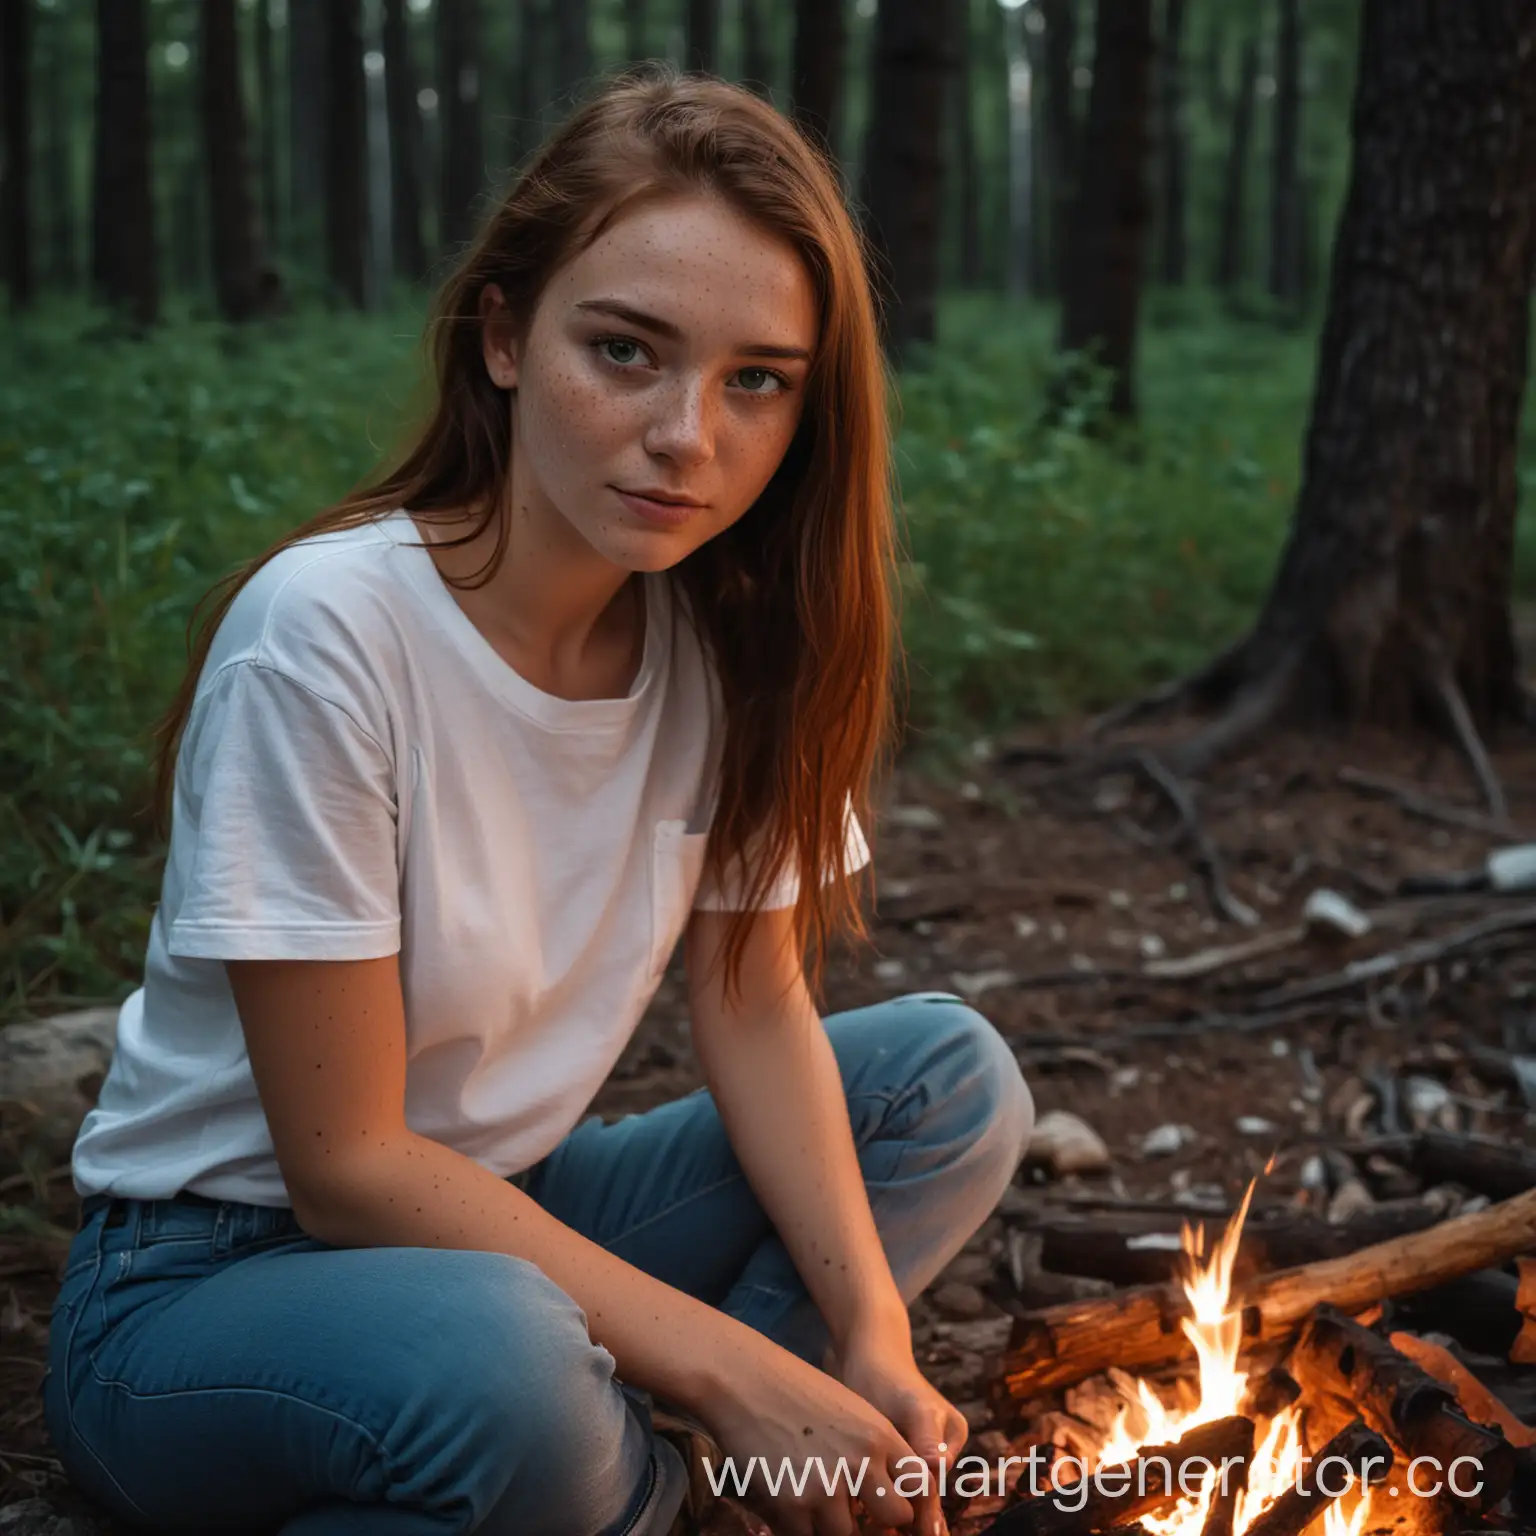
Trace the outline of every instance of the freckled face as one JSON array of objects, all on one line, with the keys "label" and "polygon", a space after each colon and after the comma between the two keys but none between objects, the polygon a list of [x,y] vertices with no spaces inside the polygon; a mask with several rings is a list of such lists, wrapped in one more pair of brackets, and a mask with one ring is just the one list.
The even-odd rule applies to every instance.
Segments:
[{"label": "freckled face", "polygon": [[498,345],[488,325],[486,361],[496,382],[515,385],[513,491],[516,514],[556,534],[561,522],[607,560],[625,570],[665,570],[738,520],[754,503],[778,467],[798,428],[817,323],[812,285],[795,250],[712,197],[691,196],[643,206],[624,218],[555,275],[542,297],[522,346]]}]

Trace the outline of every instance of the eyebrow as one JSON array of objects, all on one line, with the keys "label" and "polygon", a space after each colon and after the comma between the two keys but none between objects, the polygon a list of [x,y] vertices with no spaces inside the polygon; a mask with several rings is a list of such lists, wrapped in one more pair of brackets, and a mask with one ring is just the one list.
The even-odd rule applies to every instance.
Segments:
[{"label": "eyebrow", "polygon": [[[684,339],[682,330],[672,323],[612,299],[596,299],[577,302],[575,307],[580,310],[606,314],[669,340],[680,341]],[[765,343],[750,343],[736,349],[738,354],[787,360],[810,361],[811,353],[803,348]]]}]

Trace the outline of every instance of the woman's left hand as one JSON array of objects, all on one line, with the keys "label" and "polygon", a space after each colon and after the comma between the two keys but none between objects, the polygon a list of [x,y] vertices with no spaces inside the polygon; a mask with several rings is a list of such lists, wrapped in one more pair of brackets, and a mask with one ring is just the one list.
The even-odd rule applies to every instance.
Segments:
[{"label": "woman's left hand", "polygon": [[842,1382],[887,1417],[927,1465],[922,1496],[910,1497],[916,1467],[896,1468],[902,1480],[897,1489],[912,1500],[915,1512],[910,1536],[947,1536],[947,1526],[940,1507],[939,1463],[954,1464],[970,1432],[961,1412],[923,1377],[914,1359],[909,1332],[902,1328],[898,1334],[851,1342],[837,1358],[836,1373]]}]

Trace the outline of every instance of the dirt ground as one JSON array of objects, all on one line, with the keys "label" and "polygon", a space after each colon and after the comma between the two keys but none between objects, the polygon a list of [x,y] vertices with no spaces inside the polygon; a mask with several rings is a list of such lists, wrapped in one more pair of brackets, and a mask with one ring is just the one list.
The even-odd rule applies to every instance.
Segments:
[{"label": "dirt ground", "polygon": [[[1478,810],[1470,776],[1450,749],[1357,737],[1347,742],[1288,738],[1219,771],[1198,791],[1203,823],[1224,864],[1231,894],[1256,916],[1254,930],[1219,915],[1188,845],[1171,842],[1172,803],[1132,771],[1071,775],[1052,784],[1051,743],[1038,735],[980,744],[952,782],[901,767],[893,777],[876,833],[877,900],[873,951],[836,957],[827,980],[828,1013],[917,989],[951,991],[972,999],[1014,1045],[1041,1113],[1070,1110],[1099,1132],[1112,1158],[1107,1172],[1059,1179],[1027,1162],[1006,1202],[912,1312],[919,1358],[937,1385],[966,1411],[976,1443],[997,1445],[1006,1428],[988,1401],[1012,1315],[1027,1307],[1009,1258],[1009,1233],[1026,1228],[1040,1201],[1180,1201],[1231,1205],[1273,1159],[1256,1204],[1297,1203],[1308,1152],[1383,1125],[1372,1083],[1433,1080],[1444,1088],[1435,1123],[1530,1143],[1536,1121],[1515,1090],[1474,1073],[1468,1052],[1525,1041],[1536,1014],[1536,957],[1525,931],[1488,953],[1410,968],[1370,997],[1346,990],[1287,1023],[1256,999],[1344,965],[1363,949],[1310,942],[1265,961],[1259,985],[1239,967],[1187,984],[1148,980],[1146,965],[1296,924],[1309,893],[1324,885],[1364,909],[1389,909],[1403,877],[1478,867],[1498,838],[1417,813],[1339,781],[1344,767],[1414,785],[1441,809]],[[0,1505],[40,1493],[75,1509],[45,1437],[38,1394],[49,1310],[64,1250],[56,1239],[0,1236]],[[672,972],[595,1107],[610,1115],[648,1108],[697,1086],[679,975]],[[1495,753],[1514,825],[1536,842],[1536,745],[1521,742]],[[77,1206],[66,1176],[51,1183],[51,1220],[72,1232]],[[1176,1150],[1161,1156],[1143,1146],[1148,1133],[1175,1125]],[[1454,925],[1456,898],[1445,898],[1435,933]],[[1402,941],[1397,933],[1363,942],[1366,952]]]}]

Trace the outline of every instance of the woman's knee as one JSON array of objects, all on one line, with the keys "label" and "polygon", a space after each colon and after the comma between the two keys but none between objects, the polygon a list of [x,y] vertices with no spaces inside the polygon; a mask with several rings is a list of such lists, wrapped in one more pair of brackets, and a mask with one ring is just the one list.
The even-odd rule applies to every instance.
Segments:
[{"label": "woman's knee", "polygon": [[1009,1181],[1025,1153],[1035,1123],[1034,1101],[1014,1052],[992,1022],[975,1008],[947,994],[928,994],[913,999],[914,1026],[922,1036],[926,1075],[934,1100],[959,1117],[971,1157],[996,1164],[1002,1183]]}]

